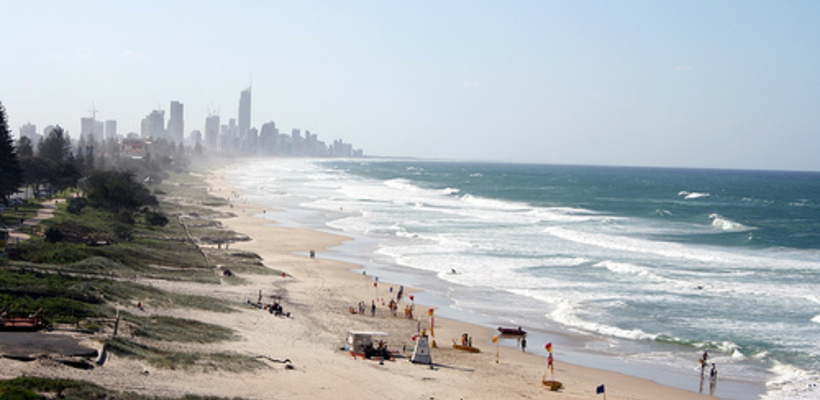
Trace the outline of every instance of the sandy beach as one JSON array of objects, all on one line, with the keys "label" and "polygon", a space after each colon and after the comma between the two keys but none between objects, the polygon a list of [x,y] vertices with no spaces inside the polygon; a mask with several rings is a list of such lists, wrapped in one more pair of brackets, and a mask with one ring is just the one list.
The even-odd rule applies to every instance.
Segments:
[{"label": "sandy beach", "polygon": [[[152,368],[131,359],[111,355],[104,366],[89,371],[6,360],[0,361],[3,378],[38,374],[91,381],[112,389],[168,396],[191,394],[258,399],[456,399],[523,398],[584,399],[603,398],[595,389],[605,384],[607,399],[698,399],[706,396],[622,374],[570,365],[561,361],[560,351],[556,351],[555,378],[565,385],[560,391],[549,391],[540,383],[547,370],[545,358],[531,353],[546,354],[542,343],[529,343],[528,353],[501,345],[497,358],[490,329],[436,317],[435,337],[438,347],[431,350],[433,366],[408,362],[418,327],[429,327],[428,306],[414,303],[415,319],[403,318],[403,310],[412,289],[408,287],[397,317],[393,317],[381,301],[390,299],[390,287],[398,287],[402,282],[381,282],[375,290],[371,278],[353,271],[357,266],[322,257],[348,238],[317,231],[284,227],[255,216],[277,212],[247,202],[223,179],[223,172],[217,171],[208,179],[212,195],[230,199],[231,205],[222,209],[238,216],[221,220],[225,227],[249,236],[252,240],[234,243],[220,251],[246,251],[258,253],[267,267],[286,273],[240,277],[247,283],[212,285],[184,282],[150,281],[155,287],[176,292],[212,296],[236,302],[257,301],[260,292],[266,302],[272,302],[271,296],[280,296],[284,311],[292,313],[290,318],[279,317],[250,306],[229,314],[202,311],[146,309],[150,313],[188,318],[225,326],[235,330],[238,340],[206,345],[184,344],[186,350],[210,352],[232,352],[261,358],[270,367],[252,373],[190,372]],[[342,349],[348,330],[387,332],[387,347],[407,357],[385,362],[355,358]],[[450,344],[467,331],[482,353],[475,354],[454,350]],[[349,313],[361,300],[368,306],[365,315]],[[371,300],[378,304],[375,316],[370,315]],[[316,250],[316,259],[308,257],[309,250]]]}]

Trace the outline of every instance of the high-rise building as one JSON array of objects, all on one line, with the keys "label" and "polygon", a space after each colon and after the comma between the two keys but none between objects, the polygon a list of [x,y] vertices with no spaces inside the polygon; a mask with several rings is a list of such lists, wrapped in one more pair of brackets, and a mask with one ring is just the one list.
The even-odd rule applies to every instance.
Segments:
[{"label": "high-rise building", "polygon": [[183,142],[184,136],[184,105],[178,101],[171,101],[170,108],[170,113],[167,132],[167,138],[179,144]]},{"label": "high-rise building", "polygon": [[94,133],[96,120],[92,117],[81,117],[81,126],[80,139],[86,139],[90,135]]},{"label": "high-rise building", "polygon": [[164,110],[154,110],[142,120],[141,129],[141,136],[145,138],[162,139],[166,138],[164,116]]},{"label": "high-rise building", "polygon": [[117,121],[115,120],[109,120],[105,121],[105,136],[106,140],[116,140],[117,138]]},{"label": "high-rise building", "polygon": [[193,130],[190,134],[190,143],[193,145],[199,144],[201,145],[203,138],[202,132],[199,130]]},{"label": "high-rise building", "polygon": [[206,118],[205,129],[205,147],[212,152],[217,151],[219,141],[220,127],[220,116],[215,114],[210,115]]},{"label": "high-rise building", "polygon": [[32,142],[32,146],[36,146],[36,145],[40,138],[40,136],[37,132],[36,125],[32,124],[30,122],[25,125],[21,126],[19,130],[20,138],[26,137]]},{"label": "high-rise building", "polygon": [[251,87],[241,92],[240,97],[238,119],[239,137],[244,138],[248,133],[251,126]]},{"label": "high-rise building", "polygon": [[[94,123],[93,135],[86,140],[90,141],[92,137],[94,142],[98,143],[102,141],[104,136],[104,123],[101,121],[96,121],[95,119]],[[94,143],[89,143],[89,145],[94,145]]]}]

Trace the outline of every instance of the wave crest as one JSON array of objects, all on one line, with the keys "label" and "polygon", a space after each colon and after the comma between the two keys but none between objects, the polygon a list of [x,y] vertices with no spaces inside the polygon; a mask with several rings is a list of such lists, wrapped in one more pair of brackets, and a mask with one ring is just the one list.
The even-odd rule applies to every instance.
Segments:
[{"label": "wave crest", "polygon": [[726,232],[739,232],[751,230],[753,229],[742,224],[725,218],[718,214],[712,214],[708,217],[712,219],[712,226]]},{"label": "wave crest", "polygon": [[701,198],[706,197],[712,196],[708,193],[700,192],[695,192],[681,191],[677,194],[683,197],[688,200]]}]

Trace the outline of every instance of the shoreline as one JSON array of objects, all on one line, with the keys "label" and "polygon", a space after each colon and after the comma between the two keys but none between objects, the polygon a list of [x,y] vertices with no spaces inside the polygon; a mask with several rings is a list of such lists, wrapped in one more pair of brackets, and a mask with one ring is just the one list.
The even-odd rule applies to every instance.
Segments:
[{"label": "shoreline", "polygon": [[[354,298],[361,297],[369,300],[374,294],[369,292],[370,277],[366,283],[361,285],[361,275],[355,270],[362,270],[364,266],[339,260],[336,249],[351,239],[343,236],[309,228],[281,227],[276,221],[276,212],[268,213],[264,206],[243,201],[244,208],[238,217],[221,221],[228,227],[251,237],[251,242],[235,244],[237,248],[250,251],[262,250],[260,254],[266,262],[274,256],[255,244],[257,236],[247,231],[267,228],[300,231],[308,231],[303,235],[312,242],[291,249],[291,256],[308,258],[307,253],[310,249],[319,250],[317,261],[333,260],[341,270],[334,273],[334,277],[350,281],[359,281],[358,288],[349,288]],[[605,384],[607,393],[612,398],[618,398],[627,393],[629,398],[657,398],[660,390],[666,398],[701,398],[706,395],[692,391],[659,384],[651,380],[601,369],[597,369],[564,363],[560,358],[562,351],[556,350],[556,376],[567,386],[560,395],[571,398],[587,398],[590,393],[594,395],[596,386]],[[439,349],[432,349],[433,363],[438,362],[439,353],[450,352],[450,339],[460,337],[459,332],[469,332],[474,338],[474,344],[482,349],[481,358],[485,358],[484,363],[495,363],[491,340],[496,333],[493,329],[477,324],[442,317],[436,314],[436,332]],[[529,342],[527,354],[508,346],[500,346],[499,353],[502,365],[508,360],[520,366],[526,365],[534,379],[529,383],[537,392],[546,391],[538,384],[546,369],[546,357],[532,353],[543,351],[543,343]],[[242,191],[226,182],[224,174],[237,164],[231,164],[211,173],[207,178],[213,194],[224,197],[224,193],[238,193]],[[420,300],[424,298],[423,290],[406,287],[419,293]],[[328,235],[336,236],[336,242],[327,242]],[[416,308],[417,312],[427,308],[419,302]],[[399,282],[390,282],[394,286],[399,286]],[[382,286],[390,281],[381,280]],[[242,199],[242,194],[237,194],[237,198]]]},{"label": "shoreline", "polygon": [[[696,400],[707,395],[668,386],[641,377],[565,363],[567,348],[555,341],[555,378],[565,384],[563,389],[554,393],[540,384],[547,370],[542,341],[530,336],[526,354],[514,347],[492,345],[495,329],[445,317],[447,306],[436,313],[435,334],[438,347],[431,350],[433,365],[409,363],[417,328],[430,326],[426,308],[443,305],[425,302],[426,293],[405,284],[406,295],[414,294],[417,320],[391,316],[380,300],[389,297],[390,278],[373,287],[373,274],[363,277],[360,265],[335,259],[343,243],[351,243],[348,237],[319,230],[280,226],[273,209],[248,202],[239,190],[224,180],[225,172],[240,165],[239,161],[204,172],[205,192],[230,200],[227,205],[202,206],[214,211],[221,226],[249,239],[222,245],[199,245],[210,254],[257,253],[264,269],[249,269],[233,278],[222,277],[220,265],[213,265],[217,282],[204,282],[139,278],[138,283],[179,294],[214,297],[236,310],[228,313],[173,306],[166,308],[145,304],[144,315],[183,318],[227,327],[235,339],[211,343],[151,342],[155,345],[191,353],[223,353],[255,358],[265,365],[249,372],[201,369],[191,370],[151,366],[146,360],[109,353],[104,364],[87,371],[59,365],[45,359],[27,363],[0,358],[0,369],[3,380],[26,375],[87,381],[109,389],[177,399],[189,394],[225,398],[266,399],[325,399],[354,398],[366,400],[413,399],[548,398],[571,400],[597,398],[596,388],[605,384],[607,398],[639,400],[664,399]],[[395,362],[355,359],[343,348],[348,331],[386,331],[388,348],[399,355]],[[257,300],[260,293],[267,303],[279,301],[290,316],[280,317],[246,304]],[[482,353],[474,354],[453,349],[450,342],[467,332]],[[379,297],[376,316],[348,313],[348,308]],[[318,251],[315,260],[308,256],[309,250]],[[100,339],[82,335],[82,340]],[[259,215],[274,217],[273,222]]]}]

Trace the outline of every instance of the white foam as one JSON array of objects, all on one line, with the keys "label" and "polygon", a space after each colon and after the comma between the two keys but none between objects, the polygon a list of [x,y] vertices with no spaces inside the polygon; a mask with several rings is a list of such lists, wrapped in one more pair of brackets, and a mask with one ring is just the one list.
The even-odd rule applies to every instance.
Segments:
[{"label": "white foam", "polygon": [[622,274],[636,275],[646,277],[657,277],[648,268],[628,263],[609,261],[602,261],[592,265],[593,267],[604,268],[615,273]]},{"label": "white foam", "polygon": [[776,377],[766,383],[767,391],[762,397],[762,400],[817,400],[820,396],[820,374],[815,371],[808,371],[800,369],[790,365],[775,362],[774,366],[769,371]]},{"label": "white foam", "polygon": [[710,195],[709,193],[695,192],[681,191],[677,195],[681,196],[685,197],[683,198],[689,200],[707,197],[711,196]]},{"label": "white foam", "polygon": [[570,328],[586,333],[594,333],[606,336],[639,341],[654,340],[657,336],[645,332],[639,329],[635,329],[627,330],[616,327],[583,320],[578,315],[578,304],[573,301],[563,298],[555,302],[556,308],[552,312],[548,314],[548,317]]},{"label": "white foam", "polygon": [[712,226],[713,226],[723,231],[730,232],[739,232],[751,230],[753,229],[742,224],[728,219],[721,216],[715,213],[710,215],[709,218],[712,219]]}]

